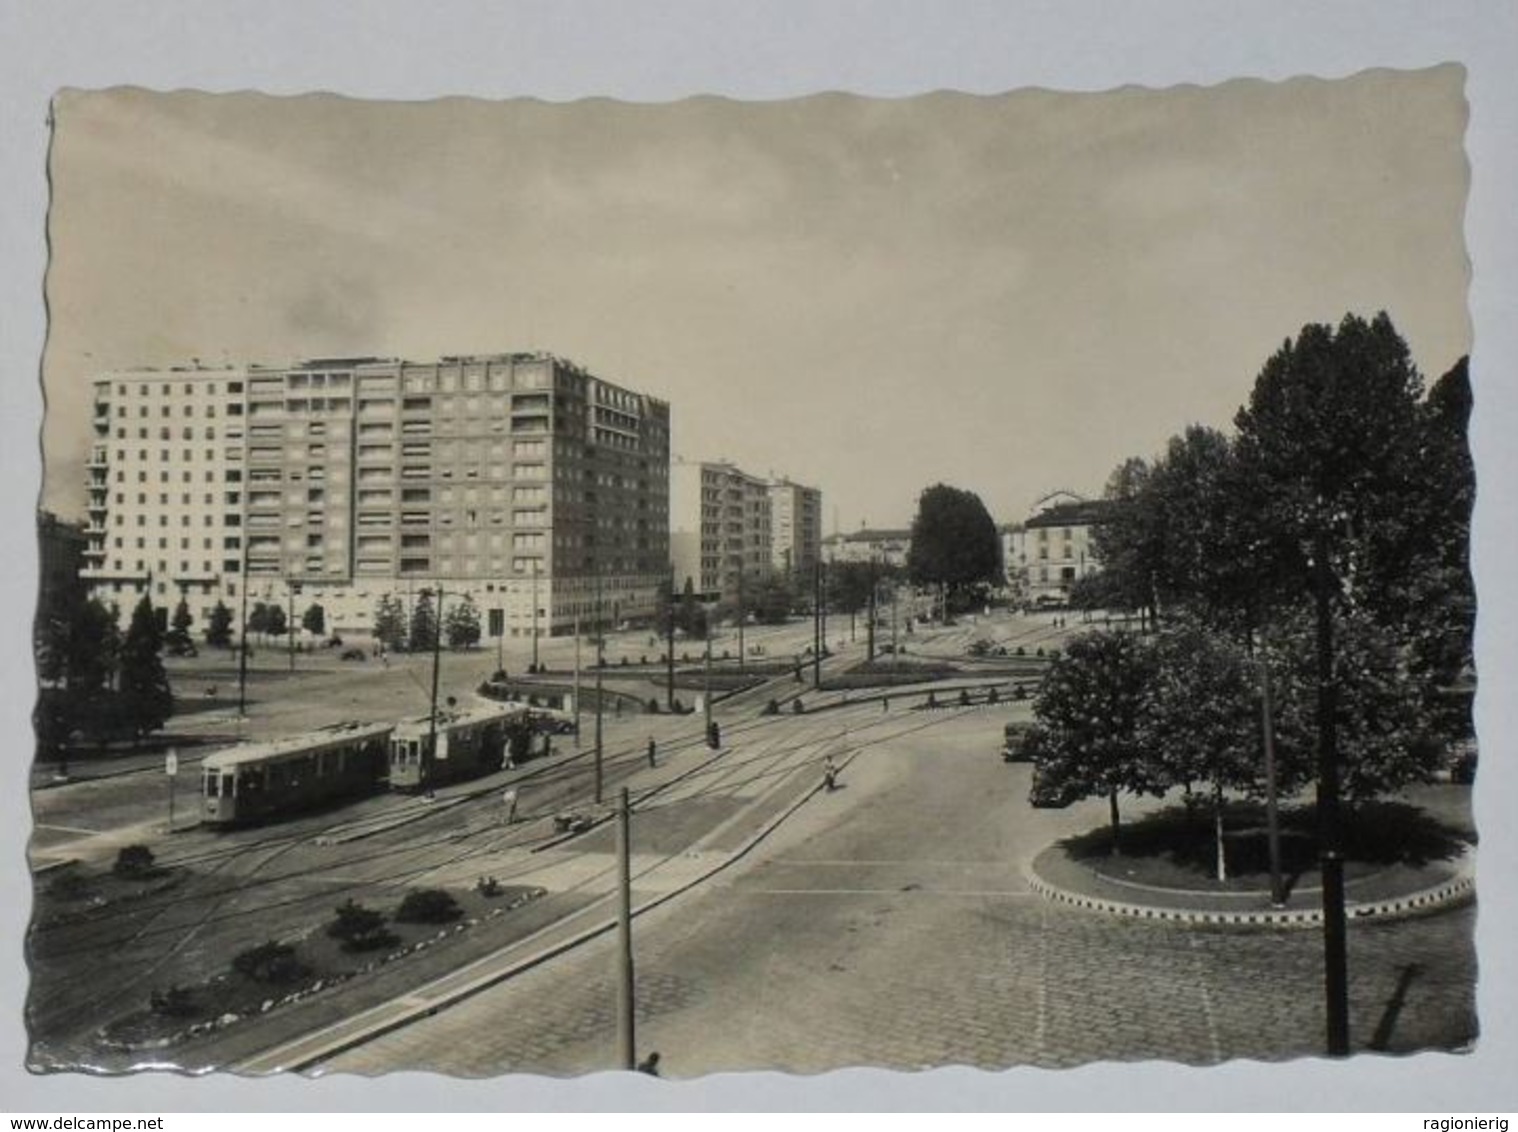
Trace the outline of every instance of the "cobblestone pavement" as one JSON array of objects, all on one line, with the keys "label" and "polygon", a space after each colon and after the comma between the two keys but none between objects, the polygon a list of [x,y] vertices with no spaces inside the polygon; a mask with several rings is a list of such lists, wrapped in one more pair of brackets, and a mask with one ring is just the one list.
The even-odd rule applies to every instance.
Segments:
[{"label": "cobblestone pavement", "polygon": [[[850,765],[842,792],[815,797],[767,843],[749,866],[636,921],[639,1053],[657,1049],[671,1077],[750,1068],[810,1073],[860,1064],[901,1069],[944,1065],[1061,1067],[1101,1060],[1161,1059],[1193,1064],[1317,1055],[1322,1047],[1321,936],[1312,930],[1199,929],[1124,920],[1052,906],[1029,892],[1023,866],[1049,840],[1102,821],[1101,806],[1042,813],[1026,807],[1026,768],[1004,766],[981,734],[1000,730],[990,715],[952,720],[910,740],[871,748]],[[608,940],[589,945],[426,1020],[340,1056],[322,1072],[430,1069],[469,1077],[520,1071],[571,1075],[615,1066],[612,948]],[[1457,1049],[1475,1037],[1473,911],[1469,908],[1397,923],[1351,926],[1351,1034],[1357,1050]]]}]

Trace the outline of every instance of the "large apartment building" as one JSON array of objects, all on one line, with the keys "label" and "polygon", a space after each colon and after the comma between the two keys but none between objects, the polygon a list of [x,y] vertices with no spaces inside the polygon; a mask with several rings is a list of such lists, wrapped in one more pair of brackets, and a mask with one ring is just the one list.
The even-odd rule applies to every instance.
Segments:
[{"label": "large apartment building", "polygon": [[772,525],[771,548],[774,568],[785,576],[809,578],[820,558],[822,539],[822,496],[820,490],[794,483],[782,477],[769,485]]},{"label": "large apartment building", "polygon": [[95,383],[95,444],[90,461],[90,540],[85,574],[97,595],[129,609],[143,592],[162,605],[186,596],[200,624],[216,601],[237,599],[242,584],[253,598],[319,602],[338,631],[367,629],[380,597],[441,588],[446,596],[472,596],[489,637],[568,633],[576,620],[632,621],[650,616],[669,561],[669,405],[590,374],[563,358],[537,353],[443,358],[425,363],[373,358],[318,359],[287,367],[125,372]]},{"label": "large apartment building", "polygon": [[753,583],[770,576],[773,568],[773,521],[768,480],[745,472],[728,462],[689,462],[677,459],[671,467],[671,512],[670,543],[676,589],[682,589],[688,579],[702,601],[735,600],[740,582]]}]

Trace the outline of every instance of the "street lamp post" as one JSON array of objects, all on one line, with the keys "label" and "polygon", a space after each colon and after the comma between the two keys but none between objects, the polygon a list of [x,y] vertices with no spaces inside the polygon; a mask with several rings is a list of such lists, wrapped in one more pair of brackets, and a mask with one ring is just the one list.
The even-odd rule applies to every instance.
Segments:
[{"label": "street lamp post", "polygon": [[293,674],[295,667],[295,595],[300,592],[300,584],[287,578],[287,645],[289,669]]}]

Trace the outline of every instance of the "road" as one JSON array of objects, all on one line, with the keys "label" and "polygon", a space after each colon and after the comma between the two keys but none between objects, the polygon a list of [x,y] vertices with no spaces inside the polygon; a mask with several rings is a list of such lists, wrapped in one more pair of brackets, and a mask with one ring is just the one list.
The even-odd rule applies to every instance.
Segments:
[{"label": "road", "polygon": [[[844,772],[844,790],[815,796],[742,863],[636,921],[639,1054],[658,1049],[668,1076],[761,1068],[809,1073],[854,1065],[908,1068],[942,1065],[1063,1067],[1097,1060],[1161,1058],[1202,1065],[1242,1057],[1270,1060],[1317,1054],[1321,1045],[1321,941],[1314,931],[1201,930],[1126,921],[1054,907],[1029,892],[1026,863],[1052,839],[1102,823],[1102,804],[1083,804],[1055,813],[1026,806],[1028,768],[1003,764],[995,755],[995,734],[1009,707],[978,712],[947,712],[927,731],[865,747]],[[615,1067],[612,950],[603,939],[534,969],[434,1016],[338,1056],[321,1071],[371,1074],[404,1068],[480,1077],[515,1071],[567,1075]],[[1461,1047],[1475,1034],[1472,910],[1355,929],[1350,938],[1352,1025],[1356,1048],[1395,1051]]]}]

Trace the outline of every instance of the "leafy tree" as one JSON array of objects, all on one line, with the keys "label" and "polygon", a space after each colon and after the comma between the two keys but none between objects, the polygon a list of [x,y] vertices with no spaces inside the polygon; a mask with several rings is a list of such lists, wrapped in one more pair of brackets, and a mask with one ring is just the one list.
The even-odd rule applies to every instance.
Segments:
[{"label": "leafy tree", "polygon": [[1469,560],[1470,524],[1475,495],[1475,473],[1466,435],[1472,402],[1467,359],[1463,358],[1433,385],[1422,407],[1423,446],[1418,463],[1423,470],[1422,501],[1413,520],[1424,533],[1417,564],[1404,575],[1411,669],[1436,729],[1447,738],[1466,738],[1471,734],[1470,701],[1465,693],[1474,665],[1473,647],[1476,601]]},{"label": "leafy tree", "polygon": [[1033,707],[1038,725],[1035,747],[1035,795],[1053,792],[1065,798],[1104,796],[1108,799],[1114,855],[1120,852],[1118,793],[1162,794],[1169,783],[1164,768],[1154,760],[1143,739],[1149,691],[1155,672],[1154,654],[1142,638],[1125,631],[1096,631],[1078,635],[1050,665]]},{"label": "leafy tree", "polygon": [[316,637],[324,636],[326,631],[325,610],[321,604],[313,602],[304,612],[302,616],[302,628]]},{"label": "leafy tree", "polygon": [[408,648],[413,651],[427,651],[433,649],[438,639],[438,624],[434,610],[431,590],[425,588],[419,594],[413,606],[408,633]]},{"label": "leafy tree", "polygon": [[960,598],[974,587],[999,584],[1002,576],[1000,539],[994,522],[978,496],[971,492],[938,483],[922,492],[912,527],[907,567],[910,578],[915,584],[938,587],[941,591]]},{"label": "leafy tree", "polygon": [[174,700],[161,659],[164,637],[149,597],[145,594],[135,609],[120,651],[118,686],[122,712],[134,735],[140,737],[162,727],[173,713]]},{"label": "leafy tree", "polygon": [[465,649],[474,647],[481,639],[481,623],[478,610],[471,596],[466,594],[462,599],[456,602],[445,612],[445,631],[446,643],[450,649]]},{"label": "leafy tree", "polygon": [[279,637],[287,635],[289,628],[285,611],[282,605],[271,603],[266,608],[265,630],[270,636]]},{"label": "leafy tree", "polygon": [[231,611],[222,601],[218,601],[210,613],[205,633],[205,638],[208,645],[219,647],[226,647],[232,645],[232,632],[233,616]]},{"label": "leafy tree", "polygon": [[246,630],[250,633],[264,634],[269,632],[270,614],[271,606],[263,601],[256,601],[247,617]]},{"label": "leafy tree", "polygon": [[[1167,624],[1152,641],[1154,665],[1140,730],[1142,742],[1158,770],[1157,781],[1169,786],[1183,786],[1189,798],[1195,786],[1208,784],[1213,815],[1218,879],[1227,879],[1224,831],[1224,791],[1229,790],[1257,796],[1266,789],[1259,722],[1258,682],[1243,648],[1229,638],[1191,619]],[[1297,789],[1310,773],[1310,760],[1278,761],[1277,789],[1288,792]]]},{"label": "leafy tree", "polygon": [[692,579],[687,576],[681,599],[677,627],[688,636],[704,640],[708,630],[706,613],[697,600]]},{"label": "leafy tree", "polygon": [[759,624],[770,625],[784,624],[788,619],[796,598],[788,577],[780,575],[773,575],[763,580],[750,592],[746,593],[748,611]]},{"label": "leafy tree", "polygon": [[406,644],[407,632],[404,608],[399,598],[395,594],[387,593],[380,598],[376,607],[374,618],[373,635],[383,648],[393,651],[403,650]]},{"label": "leafy tree", "polygon": [[1102,564],[1100,596],[1104,607],[1136,611],[1152,620],[1158,613],[1158,587],[1163,557],[1160,526],[1148,488],[1152,473],[1149,463],[1134,456],[1114,470],[1105,487],[1104,498],[1110,505],[1107,520],[1092,531],[1093,550]]},{"label": "leafy tree", "polygon": [[[1341,789],[1351,802],[1361,802],[1431,779],[1443,761],[1443,745],[1431,737],[1428,718],[1413,687],[1408,654],[1392,631],[1359,612],[1339,619],[1335,626],[1333,719]],[[1298,618],[1283,640],[1269,642],[1268,649],[1276,658],[1272,668],[1277,702],[1276,728],[1284,773],[1292,777],[1286,788],[1313,776],[1318,707],[1315,633],[1306,618]]]},{"label": "leafy tree", "polygon": [[165,644],[172,655],[180,655],[190,650],[192,641],[189,631],[194,621],[186,599],[181,597],[170,622],[170,628],[165,637]]}]

